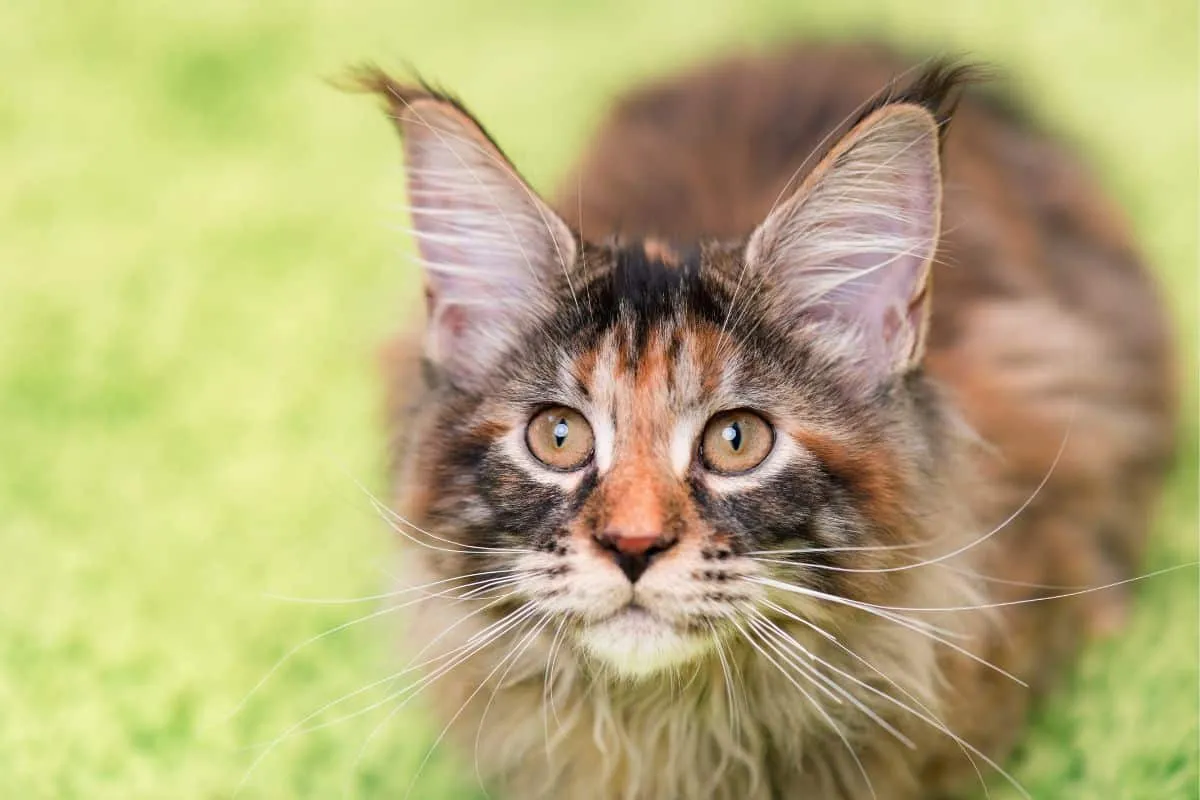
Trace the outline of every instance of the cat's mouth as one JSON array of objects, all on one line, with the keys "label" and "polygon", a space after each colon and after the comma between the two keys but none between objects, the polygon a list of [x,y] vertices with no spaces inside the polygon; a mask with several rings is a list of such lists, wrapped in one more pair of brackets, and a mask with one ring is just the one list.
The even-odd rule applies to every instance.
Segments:
[{"label": "cat's mouth", "polygon": [[649,609],[633,601],[604,619],[586,624],[578,633],[579,644],[592,656],[620,674],[629,677],[644,677],[693,660],[707,651],[711,645],[710,635],[690,631],[657,615]]}]

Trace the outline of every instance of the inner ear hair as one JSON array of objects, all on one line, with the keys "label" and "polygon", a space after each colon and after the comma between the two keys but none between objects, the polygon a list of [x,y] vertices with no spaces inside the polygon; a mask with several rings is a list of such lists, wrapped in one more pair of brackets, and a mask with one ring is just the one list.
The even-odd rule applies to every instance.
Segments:
[{"label": "inner ear hair", "polygon": [[577,247],[575,235],[523,179],[492,138],[457,99],[428,85],[400,83],[375,67],[356,72],[355,88],[380,96],[403,141],[411,230],[419,253],[427,297],[426,355],[453,385],[478,389],[537,320],[553,310],[563,283],[569,284]]},{"label": "inner ear hair", "polygon": [[929,271],[939,243],[942,190],[939,152],[961,70],[938,67],[903,92],[888,91],[869,106],[850,130],[834,144],[794,193],[770,214],[748,241],[745,257],[748,267],[769,273],[778,289],[777,307],[800,327],[815,323],[842,343],[842,351],[857,362],[858,375],[871,384],[916,365],[921,357],[929,307]]}]

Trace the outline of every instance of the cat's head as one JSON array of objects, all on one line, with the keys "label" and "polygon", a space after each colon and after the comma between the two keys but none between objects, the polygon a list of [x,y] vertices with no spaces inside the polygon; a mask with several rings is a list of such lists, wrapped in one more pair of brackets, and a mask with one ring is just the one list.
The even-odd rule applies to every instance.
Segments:
[{"label": "cat's head", "polygon": [[876,101],[745,240],[729,242],[585,241],[539,198],[474,119],[455,101],[428,88],[404,86],[374,72],[367,80],[385,99],[403,137],[412,225],[424,278],[427,313],[424,344],[426,386],[408,423],[408,534],[422,542],[444,577],[496,575],[508,608],[521,606],[550,619],[598,662],[624,675],[648,674],[698,657],[719,637],[786,612],[821,625],[855,613],[854,603],[896,599],[909,578],[906,548],[929,535],[929,519],[937,514],[950,427],[921,371],[929,305],[929,272],[938,247],[941,197],[939,142],[950,80],[934,75],[922,89]]}]

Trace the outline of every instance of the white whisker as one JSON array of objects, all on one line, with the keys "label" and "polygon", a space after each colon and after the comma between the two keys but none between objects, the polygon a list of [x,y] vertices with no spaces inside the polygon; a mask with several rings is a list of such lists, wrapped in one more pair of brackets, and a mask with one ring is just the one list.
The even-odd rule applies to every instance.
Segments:
[{"label": "white whisker", "polygon": [[785,669],[738,624],[735,620],[734,625],[749,643],[791,683],[803,695],[839,738],[854,762],[867,786],[872,798],[877,798],[876,792],[863,764],[841,728],[815,698],[796,681],[789,672]]},{"label": "white whisker", "polygon": [[555,702],[556,662],[563,634],[566,628],[567,618],[565,617],[560,620],[550,646],[547,658],[547,664],[543,682],[542,715],[546,746],[546,755],[549,761],[550,755],[549,714],[553,714],[560,730],[562,725]]},{"label": "white whisker", "polygon": [[[976,774],[986,796],[990,796],[986,782],[974,758],[967,748],[950,733],[948,726],[939,719],[928,706],[896,680],[879,669],[839,640],[836,636],[812,622],[797,615],[785,608],[768,600],[764,603],[767,607],[788,618],[803,625],[832,643],[844,652],[866,667],[900,692],[931,718],[927,723],[951,737],[969,762]],[[814,654],[812,659],[824,665],[824,660]]]},{"label": "white whisker", "polygon": [[[911,750],[916,750],[916,744],[848,690],[821,673],[813,665],[804,665],[793,656],[790,661],[798,667],[811,671],[814,676],[826,682],[840,693],[856,708]],[[802,645],[793,637],[784,631],[781,627],[751,606],[749,609],[768,633],[772,633],[783,646],[790,647],[813,661],[817,661],[818,657]]]},{"label": "white whisker", "polygon": [[[433,550],[463,554],[494,554],[498,553],[513,554],[521,554],[535,552],[529,548],[500,548],[458,543],[427,531],[404,518],[385,504],[378,500],[368,492],[369,497],[375,510],[379,512],[391,529],[418,545]],[[420,541],[387,519],[387,516],[401,524],[409,527],[420,534],[454,546],[449,548],[439,546]]]},{"label": "white whisker", "polygon": [[[434,597],[445,597],[447,592],[459,587],[452,587],[451,589],[424,595],[398,605],[390,605],[336,626],[309,638],[293,647],[276,662],[250,690],[228,715],[226,719],[233,719],[245,706],[283,665],[305,648],[329,636],[371,620],[399,611]],[[470,599],[465,596],[457,599]]]},{"label": "white whisker", "polygon": [[[532,642],[544,629],[550,623],[550,618],[546,617],[534,624],[532,629],[526,633],[488,674],[462,704],[458,710],[449,720],[433,743],[427,751],[419,767],[411,780],[404,796],[405,800],[407,799],[433,753],[444,738],[449,729],[470,703],[504,665],[508,662],[510,666],[518,660]],[[476,766],[478,771],[478,762]]]},{"label": "white whisker", "polygon": [[[233,793],[235,798],[247,784],[256,769],[279,744],[293,736],[339,723],[364,714],[408,692],[412,692],[399,706],[414,698],[422,689],[490,644],[493,638],[478,643],[473,647],[467,645],[431,660],[429,664],[452,657],[455,652],[466,650],[464,654],[450,663],[439,666],[432,674],[368,707],[333,721],[308,728],[303,726],[327,710],[351,698],[362,694],[377,686],[393,681],[399,676],[417,667],[409,668],[367,685],[326,704],[291,726],[265,746],[261,753],[254,759]],[[514,618],[526,611],[533,612],[532,603],[526,603],[488,627],[496,631],[496,636],[501,635],[515,623]]]},{"label": "white whisker", "polygon": [[890,551],[914,549],[929,546],[945,537],[937,537],[932,540],[904,544],[882,545],[841,546],[749,551],[742,554],[748,556],[773,556],[791,554],[850,552],[863,552]]},{"label": "white whisker", "polygon": [[393,598],[406,594],[423,591],[435,586],[456,582],[471,578],[489,575],[514,574],[512,569],[502,569],[477,572],[443,579],[412,587],[407,587],[393,591],[379,594],[348,598],[312,598],[266,593],[263,596],[269,599],[301,604],[328,605],[348,605]]},{"label": "white whisker", "polygon": [[893,611],[920,610],[918,609],[892,609],[852,600],[843,597],[789,584],[769,578],[743,578],[743,580],[777,589],[858,609],[921,634],[961,654],[1027,688],[1028,684],[1002,668],[939,635],[931,630],[929,626],[922,622],[897,615]]},{"label": "white whisker", "polygon": [[954,612],[976,610],[987,610],[1070,598],[1119,587],[1180,570],[1193,568],[1200,566],[1200,562],[1191,562],[1184,564],[1177,564],[1141,575],[1101,585],[1055,595],[981,604],[945,607],[873,606],[880,610],[904,612],[925,613]]},{"label": "white whisker", "polygon": [[955,549],[936,557],[912,564],[877,568],[850,568],[825,565],[821,567],[837,571],[857,573],[886,573],[906,571],[943,562],[958,556],[985,542],[1005,528],[1030,506],[1047,484],[1059,464],[1064,452],[1075,420],[1078,404],[1077,400],[1072,406],[1069,418],[1054,459],[1037,486],[1024,502],[1003,521],[983,536],[977,537]]}]

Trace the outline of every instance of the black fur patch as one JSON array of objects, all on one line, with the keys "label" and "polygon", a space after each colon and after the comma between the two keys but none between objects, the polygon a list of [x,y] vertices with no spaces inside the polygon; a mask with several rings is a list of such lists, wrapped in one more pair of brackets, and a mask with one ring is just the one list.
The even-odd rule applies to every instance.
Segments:
[{"label": "black fur patch", "polygon": [[576,291],[577,305],[569,296],[563,300],[563,312],[548,324],[531,334],[525,346],[534,348],[547,341],[570,346],[580,351],[588,349],[622,320],[631,321],[635,335],[629,354],[631,371],[636,371],[637,358],[654,330],[669,320],[685,320],[723,325],[729,301],[724,291],[701,271],[701,250],[692,248],[681,253],[679,262],[671,264],[648,258],[641,243],[617,248],[597,248],[586,255],[589,260],[608,265],[596,272],[588,283]]},{"label": "black fur patch", "polygon": [[850,127],[856,125],[880,109],[891,105],[914,104],[925,108],[936,120],[939,132],[939,141],[944,144],[949,125],[964,89],[969,85],[985,81],[989,77],[983,68],[974,64],[960,63],[950,59],[939,59],[932,62],[918,73],[917,78],[906,82],[903,78],[898,79],[874,97],[864,108]]}]

